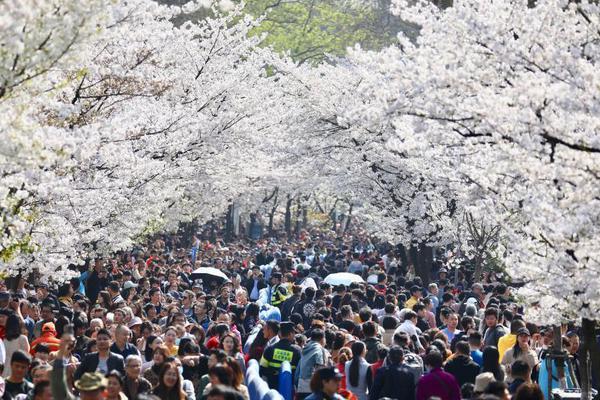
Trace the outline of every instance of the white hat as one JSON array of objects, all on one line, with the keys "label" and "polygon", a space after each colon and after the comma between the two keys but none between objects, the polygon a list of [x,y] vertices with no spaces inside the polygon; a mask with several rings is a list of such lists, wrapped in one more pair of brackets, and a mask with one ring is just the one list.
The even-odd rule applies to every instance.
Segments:
[{"label": "white hat", "polygon": [[471,297],[467,299],[466,304],[469,305],[475,305],[475,307],[478,303],[477,299],[473,297]]},{"label": "white hat", "polygon": [[476,376],[474,390],[474,392],[479,393],[480,393],[484,392],[489,383],[495,381],[495,378],[492,372],[485,372]]},{"label": "white hat", "polygon": [[139,285],[135,283],[129,280],[130,281],[126,281],[123,285],[123,289],[137,288],[138,286]]}]

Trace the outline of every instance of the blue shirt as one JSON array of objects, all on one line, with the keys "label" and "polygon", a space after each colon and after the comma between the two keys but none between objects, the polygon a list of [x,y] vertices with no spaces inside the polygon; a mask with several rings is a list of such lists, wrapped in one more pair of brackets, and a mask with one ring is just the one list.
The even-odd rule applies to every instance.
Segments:
[{"label": "blue shirt", "polygon": [[471,352],[470,354],[473,360],[481,367],[483,366],[483,355],[481,351],[479,350],[471,350]]}]

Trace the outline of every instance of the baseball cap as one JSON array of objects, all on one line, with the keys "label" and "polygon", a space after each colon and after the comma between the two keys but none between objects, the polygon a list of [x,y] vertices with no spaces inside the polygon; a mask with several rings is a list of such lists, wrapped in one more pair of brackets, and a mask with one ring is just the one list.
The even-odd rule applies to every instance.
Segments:
[{"label": "baseball cap", "polygon": [[517,330],[517,336],[524,335],[531,336],[530,331],[526,328],[524,327]]},{"label": "baseball cap", "polygon": [[317,373],[319,376],[319,378],[323,381],[334,379],[338,379],[338,380],[343,378],[343,374],[341,374],[339,370],[335,367],[326,367],[318,370]]},{"label": "baseball cap", "polygon": [[126,281],[123,285],[123,289],[137,288],[138,286],[139,285],[131,281]]}]

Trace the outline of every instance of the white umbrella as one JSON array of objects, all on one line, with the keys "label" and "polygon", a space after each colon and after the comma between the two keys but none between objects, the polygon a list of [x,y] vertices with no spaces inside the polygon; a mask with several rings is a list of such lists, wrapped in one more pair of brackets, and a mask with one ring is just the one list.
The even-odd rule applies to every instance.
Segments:
[{"label": "white umbrella", "polygon": [[360,276],[352,273],[344,272],[339,272],[341,273],[336,273],[328,275],[323,281],[333,286],[338,285],[343,285],[348,286],[352,283],[355,282],[359,283],[363,283],[365,281]]},{"label": "white umbrella", "polygon": [[378,276],[374,274],[373,275],[369,275],[367,279],[367,283],[376,284],[378,283]]},{"label": "white umbrella", "polygon": [[199,279],[214,278],[221,279],[225,281],[229,281],[229,278],[220,270],[216,268],[212,267],[202,267],[193,271],[189,277],[193,280]]}]

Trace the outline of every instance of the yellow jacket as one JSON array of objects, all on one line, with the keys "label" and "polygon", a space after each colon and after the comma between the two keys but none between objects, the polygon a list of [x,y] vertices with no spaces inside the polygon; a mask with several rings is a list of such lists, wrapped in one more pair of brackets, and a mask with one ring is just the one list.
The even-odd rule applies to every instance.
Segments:
[{"label": "yellow jacket", "polygon": [[516,335],[512,334],[508,334],[501,337],[498,342],[499,362],[502,362],[503,357],[506,351],[512,348],[516,343],[517,338]]}]

